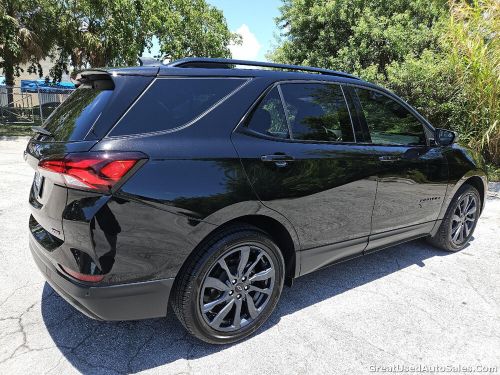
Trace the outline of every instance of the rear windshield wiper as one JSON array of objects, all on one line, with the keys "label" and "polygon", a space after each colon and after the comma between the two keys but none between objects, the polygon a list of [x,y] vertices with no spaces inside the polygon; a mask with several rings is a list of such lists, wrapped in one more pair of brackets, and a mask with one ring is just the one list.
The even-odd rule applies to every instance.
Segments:
[{"label": "rear windshield wiper", "polygon": [[33,126],[31,129],[36,133],[37,133],[48,136],[53,137],[53,134],[49,131],[42,127],[38,126]]}]

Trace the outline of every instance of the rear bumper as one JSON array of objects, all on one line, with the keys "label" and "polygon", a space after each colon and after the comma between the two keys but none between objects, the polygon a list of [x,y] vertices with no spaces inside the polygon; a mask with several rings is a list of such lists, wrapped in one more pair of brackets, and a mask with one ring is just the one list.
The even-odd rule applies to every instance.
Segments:
[{"label": "rear bumper", "polygon": [[170,291],[173,285],[174,278],[163,279],[144,282],[107,286],[93,287],[75,283],[61,273],[47,258],[43,253],[45,251],[30,233],[30,249],[36,264],[54,290],[70,304],[83,313],[93,319],[110,321],[123,320],[133,320],[153,318],[166,316]]}]

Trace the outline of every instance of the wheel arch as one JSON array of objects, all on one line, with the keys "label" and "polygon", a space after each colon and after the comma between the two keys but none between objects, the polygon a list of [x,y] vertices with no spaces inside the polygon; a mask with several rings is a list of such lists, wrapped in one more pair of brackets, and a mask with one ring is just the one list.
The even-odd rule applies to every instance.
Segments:
[{"label": "wheel arch", "polygon": [[481,204],[481,213],[484,207],[484,203],[486,198],[486,194],[487,188],[483,182],[483,180],[478,176],[472,176],[468,178],[459,186],[465,185],[463,184],[468,184],[476,188],[480,194]]},{"label": "wheel arch", "polygon": [[196,253],[201,246],[211,238],[227,228],[233,226],[240,224],[252,226],[257,228],[268,234],[277,245],[281,252],[285,261],[285,283],[290,286],[295,278],[300,274],[299,249],[298,238],[293,228],[275,218],[267,215],[257,214],[248,214],[229,219],[215,226],[204,234],[203,238],[198,241],[196,245],[184,261],[176,277],[181,273],[187,263]]},{"label": "wheel arch", "polygon": [[486,198],[487,186],[486,176],[483,174],[477,174],[472,171],[466,174],[461,178],[453,184],[449,185],[445,200],[440,212],[439,216],[439,220],[443,219],[447,211],[449,206],[459,190],[464,184],[470,185],[476,188],[480,194],[481,204],[481,214],[483,210]]},{"label": "wheel arch", "polygon": [[299,263],[297,260],[297,249],[293,239],[288,229],[280,222],[274,218],[262,215],[246,215],[234,219],[222,225],[224,227],[235,224],[246,224],[254,226],[267,233],[276,243],[282,253],[285,263],[285,280],[288,285],[291,285],[292,281],[299,273]]}]

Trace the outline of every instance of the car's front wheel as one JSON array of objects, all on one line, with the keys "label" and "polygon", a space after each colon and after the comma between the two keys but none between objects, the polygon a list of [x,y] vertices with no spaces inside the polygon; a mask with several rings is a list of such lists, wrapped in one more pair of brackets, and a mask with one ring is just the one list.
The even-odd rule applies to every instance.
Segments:
[{"label": "car's front wheel", "polygon": [[193,335],[206,342],[220,344],[235,342],[252,334],[264,323],[275,308],[282,290],[284,277],[284,261],[280,250],[267,234],[256,228],[248,226],[233,226],[219,233],[207,241],[187,262],[180,273],[174,289],[172,305],[177,316],[186,329]]},{"label": "car's front wheel", "polygon": [[467,244],[472,236],[481,212],[481,200],[478,190],[474,187],[468,184],[463,184],[451,202],[446,214],[437,232],[433,237],[429,238],[429,242],[435,246],[444,250],[454,252],[463,249]]}]

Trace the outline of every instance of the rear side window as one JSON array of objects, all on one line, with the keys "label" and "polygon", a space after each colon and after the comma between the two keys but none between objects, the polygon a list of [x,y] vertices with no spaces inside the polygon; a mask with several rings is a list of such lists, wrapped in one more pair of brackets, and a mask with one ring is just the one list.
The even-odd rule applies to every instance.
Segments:
[{"label": "rear side window", "polygon": [[52,133],[54,141],[73,141],[85,139],[84,138],[107,104],[114,90],[103,90],[82,86],[73,92],[47,119],[44,124],[44,128]]},{"label": "rear side window", "polygon": [[146,91],[111,132],[110,136],[115,136],[136,134],[170,130],[186,125],[203,114],[246,82],[245,79],[211,78],[169,78],[167,79],[157,79]]},{"label": "rear side window", "polygon": [[281,138],[288,138],[289,136],[287,122],[285,114],[277,87],[274,87],[265,97],[253,113],[251,118],[247,125],[248,128],[256,132],[266,135]]},{"label": "rear side window", "polygon": [[389,97],[379,92],[367,89],[355,88],[371,137],[372,143],[386,145],[426,145],[426,140],[422,123],[410,112],[404,107]]}]

